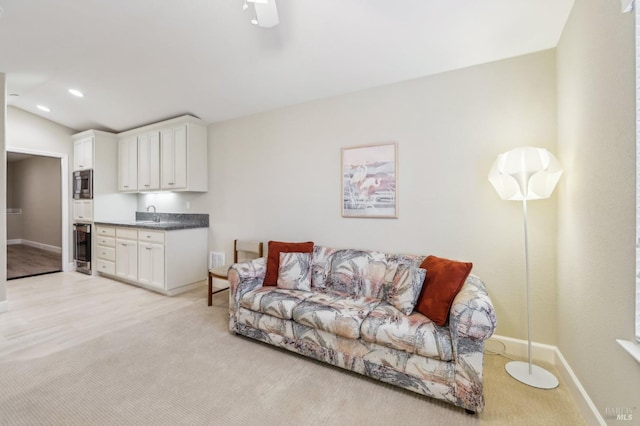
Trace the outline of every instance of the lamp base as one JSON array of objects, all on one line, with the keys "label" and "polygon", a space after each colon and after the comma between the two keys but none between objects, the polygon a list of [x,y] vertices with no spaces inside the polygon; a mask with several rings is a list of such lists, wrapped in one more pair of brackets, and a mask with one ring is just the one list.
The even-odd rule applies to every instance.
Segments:
[{"label": "lamp base", "polygon": [[529,371],[529,362],[513,361],[506,364],[505,367],[506,371],[515,379],[530,386],[541,389],[552,389],[558,387],[559,383],[557,378],[551,373],[541,367],[531,364],[531,374]]}]

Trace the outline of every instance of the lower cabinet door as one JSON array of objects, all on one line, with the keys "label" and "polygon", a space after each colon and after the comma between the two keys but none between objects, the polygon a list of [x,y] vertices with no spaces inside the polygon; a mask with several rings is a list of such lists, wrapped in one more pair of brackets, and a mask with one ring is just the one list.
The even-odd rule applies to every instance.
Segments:
[{"label": "lower cabinet door", "polygon": [[138,259],[137,242],[130,240],[124,240],[116,239],[116,275],[119,277],[134,281],[137,281],[138,263]]},{"label": "lower cabinet door", "polygon": [[139,242],[138,247],[138,256],[139,260],[138,271],[138,283],[161,289],[165,289],[164,252],[164,245],[160,244],[147,243]]}]

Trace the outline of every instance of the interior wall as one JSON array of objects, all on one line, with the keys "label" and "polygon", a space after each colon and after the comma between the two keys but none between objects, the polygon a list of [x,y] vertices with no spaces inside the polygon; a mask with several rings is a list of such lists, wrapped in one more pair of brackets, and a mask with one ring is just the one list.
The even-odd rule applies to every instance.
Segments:
[{"label": "interior wall", "polygon": [[[0,72],[0,247],[5,247],[7,238],[6,229],[6,165],[7,115],[6,75]],[[6,254],[6,250],[0,250],[0,312],[7,311],[6,294],[6,280],[7,276],[6,267],[7,258]]]},{"label": "interior wall", "polygon": [[59,158],[33,156],[33,157],[12,163],[12,197],[15,207],[22,208],[22,228],[21,239],[60,248],[62,244],[61,225],[62,221],[61,214],[61,170]]},{"label": "interior wall", "polygon": [[[69,162],[73,159],[73,144],[71,135],[78,132],[72,129],[17,108],[9,106],[7,110],[7,149],[18,151],[27,150],[33,153],[49,153],[67,157]],[[69,214],[68,229],[68,239],[72,242],[72,221],[71,214]],[[72,168],[69,164],[69,175],[68,194],[72,195],[71,180]],[[69,244],[68,253],[68,258],[73,260],[72,249],[72,244]],[[69,211],[71,211],[71,200],[69,200]],[[2,188],[7,186],[3,183]]]},{"label": "interior wall", "polygon": [[[272,111],[209,126],[209,192],[205,194],[155,194],[139,196],[139,210],[152,203],[161,211],[210,213],[210,249],[225,252],[230,259],[234,239],[310,241],[322,245],[441,256],[474,262],[473,272],[485,280],[498,313],[498,334],[526,339],[523,222],[521,203],[501,201],[487,179],[488,171],[498,154],[518,146],[533,145],[556,151],[556,92],[555,51],[551,50]],[[340,161],[341,147],[398,141],[399,219],[341,218]],[[555,345],[556,202],[553,198],[530,203],[530,240],[535,323],[534,339]]]},{"label": "interior wall", "polygon": [[[7,228],[7,241],[22,239],[22,213],[8,213],[6,222]],[[8,162],[6,175],[7,181],[6,187],[7,193],[7,209],[12,208],[17,208],[20,207],[16,204],[13,196],[14,192],[14,184],[15,180],[14,178],[15,162]]]},{"label": "interior wall", "polygon": [[[608,421],[615,422],[608,410],[619,408],[636,410],[640,399],[640,366],[616,343],[615,338],[634,339],[635,256],[635,90],[634,14],[621,14],[620,3],[607,0],[576,0],[575,4],[557,50],[559,123],[558,148],[566,172],[560,183],[558,241],[558,346],[598,409]],[[632,414],[634,419],[640,414],[636,411]]]}]

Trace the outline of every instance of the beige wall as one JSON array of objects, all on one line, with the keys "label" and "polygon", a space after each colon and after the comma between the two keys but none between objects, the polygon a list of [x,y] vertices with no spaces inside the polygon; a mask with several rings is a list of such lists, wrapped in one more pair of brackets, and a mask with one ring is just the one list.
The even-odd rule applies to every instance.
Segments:
[{"label": "beige wall", "polygon": [[[632,339],[634,334],[635,250],[635,102],[634,16],[620,13],[620,3],[607,0],[577,0],[558,47],[559,155],[565,167],[565,175],[559,189],[558,346],[604,417],[607,408],[637,408],[640,400],[640,366],[615,342],[616,338]],[[634,420],[640,413],[636,410],[633,414]]]},{"label": "beige wall", "polygon": [[21,221],[21,235],[12,237],[60,248],[62,244],[61,229],[61,167],[59,158],[34,156],[27,159],[11,163],[11,178],[11,190],[14,207],[22,208]]},{"label": "beige wall", "polygon": [[[521,203],[501,201],[487,180],[489,168],[499,153],[520,145],[542,146],[555,151],[556,131],[555,51],[552,50],[273,111],[209,126],[209,157],[210,191],[206,194],[176,194],[139,196],[140,210],[148,203],[156,205],[160,211],[186,211],[186,201],[191,202],[191,211],[211,214],[210,249],[226,251],[229,259],[234,237],[267,240],[312,240],[321,245],[436,255],[474,261],[474,272],[486,281],[498,313],[498,334],[526,339],[523,237]],[[340,147],[394,141],[399,144],[399,219],[347,219],[341,217],[340,171]],[[556,201],[552,199],[531,203],[530,211],[532,276],[537,319],[534,327],[535,340],[555,345]]]}]

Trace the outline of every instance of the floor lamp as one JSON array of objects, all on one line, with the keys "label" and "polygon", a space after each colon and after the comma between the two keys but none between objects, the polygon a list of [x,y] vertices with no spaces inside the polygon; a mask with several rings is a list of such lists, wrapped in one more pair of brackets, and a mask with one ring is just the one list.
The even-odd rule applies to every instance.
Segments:
[{"label": "floor lamp", "polygon": [[523,207],[526,283],[528,355],[528,362],[513,361],[506,364],[505,369],[512,377],[521,382],[540,389],[551,389],[558,386],[558,380],[552,373],[538,366],[532,364],[531,345],[531,310],[527,219],[527,201],[549,198],[562,174],[562,169],[558,161],[551,153],[544,149],[531,147],[522,147],[500,154],[494,163],[489,174],[489,179],[502,200],[522,200]]}]

